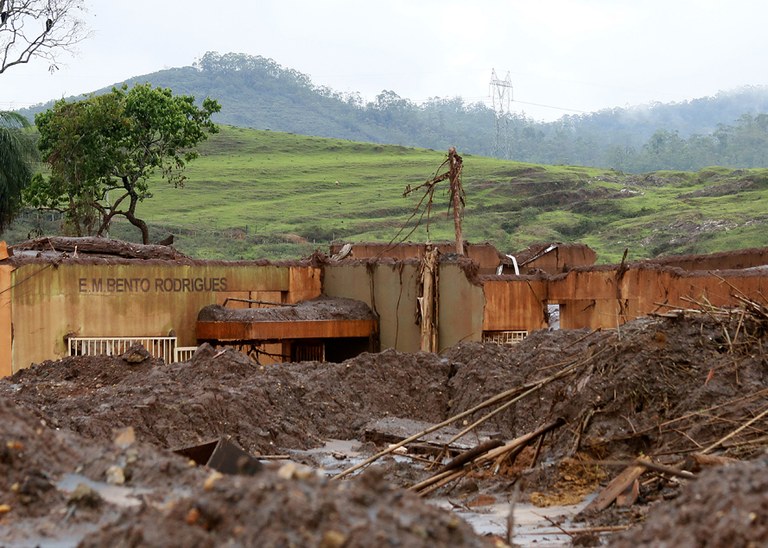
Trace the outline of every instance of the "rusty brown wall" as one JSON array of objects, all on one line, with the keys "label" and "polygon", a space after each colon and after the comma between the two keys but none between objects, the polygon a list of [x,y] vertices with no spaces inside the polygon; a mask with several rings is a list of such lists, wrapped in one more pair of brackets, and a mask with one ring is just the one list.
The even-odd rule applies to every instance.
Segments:
[{"label": "rusty brown wall", "polygon": [[562,272],[567,269],[582,266],[590,266],[594,264],[596,260],[596,253],[590,248],[586,246],[578,246],[558,245],[556,248],[540,257],[525,264],[522,268],[523,271],[542,270],[547,273],[554,274]]},{"label": "rusty brown wall", "polygon": [[289,276],[288,300],[285,302],[294,303],[311,299],[320,295],[322,291],[322,269],[314,267],[294,267],[290,267]]},{"label": "rusty brown wall", "polygon": [[12,364],[12,314],[11,291],[12,267],[9,265],[0,265],[0,377],[11,375],[13,371]]},{"label": "rusty brown wall", "polygon": [[649,263],[680,268],[690,271],[715,270],[732,270],[749,268],[768,264],[768,248],[754,248],[703,255],[689,255],[664,257],[648,260]]},{"label": "rusty brown wall", "polygon": [[[409,259],[423,259],[427,248],[427,244],[409,243],[395,245],[379,243],[360,243],[353,244],[351,257],[355,259],[378,258],[389,258],[403,261]],[[494,274],[501,261],[501,258],[497,249],[489,243],[475,244],[466,243],[465,248],[467,256],[479,265],[480,273]],[[428,247],[437,248],[443,254],[455,253],[455,243],[440,242],[432,244]],[[334,254],[339,253],[344,244],[331,244],[329,253]]]},{"label": "rusty brown wall", "polygon": [[[629,268],[618,276],[618,269],[603,269],[572,271],[547,281],[548,303],[561,304],[560,323],[563,329],[583,328],[614,327],[632,319],[651,313],[668,311],[671,307],[694,308],[692,300],[719,306],[735,306],[740,303],[733,297],[733,293],[740,293],[761,302],[768,285],[768,277],[739,271],[726,271],[715,273],[687,273],[681,270],[659,269],[642,266]],[[492,308],[486,312],[489,324],[495,317],[503,317],[505,311],[496,309],[496,305],[492,303]]]},{"label": "rusty brown wall", "polygon": [[547,280],[490,280],[483,284],[485,300],[482,329],[486,331],[499,331],[520,330],[533,331],[547,327],[544,315],[543,305],[547,298]]},{"label": "rusty brown wall", "polygon": [[489,244],[482,244],[472,245],[468,244],[466,247],[468,257],[478,264],[480,274],[495,274],[496,270],[501,263],[501,258],[497,249],[493,246]]},{"label": "rusty brown wall", "polygon": [[[12,367],[14,371],[40,361],[64,356],[66,352],[65,335],[104,337],[129,336],[167,336],[171,330],[175,331],[180,346],[196,345],[195,326],[198,312],[204,306],[222,301],[227,297],[251,298],[257,292],[267,292],[274,297],[286,293],[286,300],[291,301],[291,276],[289,267],[283,266],[206,264],[202,265],[181,265],[169,263],[96,265],[92,264],[29,264],[18,267],[12,274],[12,320],[14,333]],[[304,295],[319,294],[319,272],[297,272],[295,288]],[[309,288],[302,285],[300,279],[313,283]]]},{"label": "rusty brown wall", "polygon": [[[573,268],[584,266],[593,266],[597,257],[595,251],[583,244],[554,243],[549,245],[543,244],[532,246],[515,254],[521,274],[530,274],[538,270],[554,275]],[[513,265],[507,264],[504,269],[504,273],[510,274],[514,273]],[[543,253],[550,245],[554,247],[550,252]]]},{"label": "rusty brown wall", "polygon": [[483,311],[485,307],[485,299],[482,286],[473,284],[468,280],[465,270],[455,263],[441,263],[439,268],[438,291],[438,347],[440,351],[463,341],[482,341],[483,321]]},{"label": "rusty brown wall", "polygon": [[418,264],[396,263],[370,264],[350,264],[328,265],[324,269],[323,293],[329,296],[351,298],[366,302],[380,317],[380,341],[382,349],[391,348],[409,352],[417,352],[420,347],[420,337],[419,328],[415,321],[417,308],[418,272]]}]

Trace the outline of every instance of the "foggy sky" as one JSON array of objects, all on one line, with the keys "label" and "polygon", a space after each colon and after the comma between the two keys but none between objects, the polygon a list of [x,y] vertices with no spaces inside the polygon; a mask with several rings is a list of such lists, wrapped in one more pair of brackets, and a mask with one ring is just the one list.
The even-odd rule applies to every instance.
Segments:
[{"label": "foggy sky", "polygon": [[752,0],[518,0],[477,0],[470,2],[424,0],[369,2],[362,0],[269,0],[241,2],[89,0],[85,19],[93,35],[80,45],[78,55],[60,57],[60,70],[51,75],[44,60],[11,68],[0,77],[0,109],[13,109],[94,90],[136,76],[167,68],[191,65],[207,51],[232,52],[263,56],[310,76],[314,83],[344,92],[359,92],[366,101],[386,89],[417,103],[433,97],[462,97],[468,102],[490,102],[491,70],[503,79],[508,72],[513,86],[511,109],[539,120],[551,120],[563,115],[609,108],[692,99],[743,86],[768,84],[767,66],[768,34],[763,30],[768,16],[768,3]]}]

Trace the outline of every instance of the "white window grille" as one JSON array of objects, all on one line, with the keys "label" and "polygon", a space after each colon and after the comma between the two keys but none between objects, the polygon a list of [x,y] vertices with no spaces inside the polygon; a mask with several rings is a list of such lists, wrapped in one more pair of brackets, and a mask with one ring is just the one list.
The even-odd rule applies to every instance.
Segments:
[{"label": "white window grille", "polygon": [[68,354],[72,356],[97,355],[118,356],[123,354],[134,344],[141,344],[154,358],[161,358],[167,363],[175,362],[177,337],[70,337],[68,341]]},{"label": "white window grille", "polygon": [[198,347],[197,346],[179,347],[178,346],[175,348],[174,361],[177,362],[181,362],[190,360],[194,354]]},{"label": "white window grille", "polygon": [[523,330],[512,330],[510,331],[487,331],[483,333],[483,342],[494,343],[507,346],[512,346],[521,342],[527,337],[529,331]]}]

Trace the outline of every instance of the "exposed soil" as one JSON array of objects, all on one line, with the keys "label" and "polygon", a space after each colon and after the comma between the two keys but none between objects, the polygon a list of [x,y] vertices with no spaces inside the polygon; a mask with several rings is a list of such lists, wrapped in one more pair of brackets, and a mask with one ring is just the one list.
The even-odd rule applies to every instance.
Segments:
[{"label": "exposed soil", "polygon": [[[293,453],[298,465],[269,460],[265,457],[322,446],[329,439],[362,440],[366,426],[385,416],[437,424],[507,390],[510,395],[449,425],[461,429],[515,397],[519,398],[478,427],[505,443],[551,423],[552,431],[488,466],[477,461],[460,477],[434,492],[466,505],[482,499],[531,501],[541,505],[573,503],[598,490],[641,455],[663,465],[696,473],[696,480],[648,470],[638,481],[639,498],[631,506],[582,515],[582,527],[613,526],[640,522],[638,529],[616,537],[581,535],[598,542],[691,545],[735,539],[735,545],[763,544],[768,537],[765,445],[768,365],[765,354],[767,316],[760,311],[712,311],[636,320],[615,331],[540,331],[513,348],[477,343],[460,344],[439,355],[390,351],[363,355],[339,364],[310,362],[261,367],[234,350],[218,351],[204,344],[189,362],[168,365],[152,359],[133,364],[119,357],[80,357],[38,364],[0,382],[0,544],[27,545],[48,538],[86,545],[157,546],[275,545],[421,545],[482,546],[497,540],[477,536],[466,523],[403,489],[432,475],[420,460],[382,459],[365,471],[340,480],[323,477],[301,466],[315,463],[302,452]],[[170,450],[222,437],[263,458],[264,469],[252,476],[212,476],[209,468],[193,466]],[[744,461],[702,472],[700,454]],[[371,454],[383,448],[368,444],[363,447]],[[101,488],[119,489],[122,499]]]},{"label": "exposed soil", "polygon": [[374,315],[370,308],[363,302],[351,299],[321,297],[295,304],[262,308],[251,308],[235,309],[217,305],[210,305],[203,308],[198,315],[198,321],[232,321],[236,322],[249,321],[308,321],[342,319],[347,320],[367,320],[374,319]]}]

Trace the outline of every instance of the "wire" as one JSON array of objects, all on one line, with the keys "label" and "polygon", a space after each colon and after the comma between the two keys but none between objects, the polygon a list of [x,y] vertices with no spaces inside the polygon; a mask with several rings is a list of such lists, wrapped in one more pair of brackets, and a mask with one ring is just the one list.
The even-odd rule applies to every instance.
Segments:
[{"label": "wire", "polygon": [[513,98],[512,102],[527,105],[540,107],[572,112],[583,113],[585,114],[589,112],[577,109],[542,104],[538,103],[529,102],[514,100]]}]

